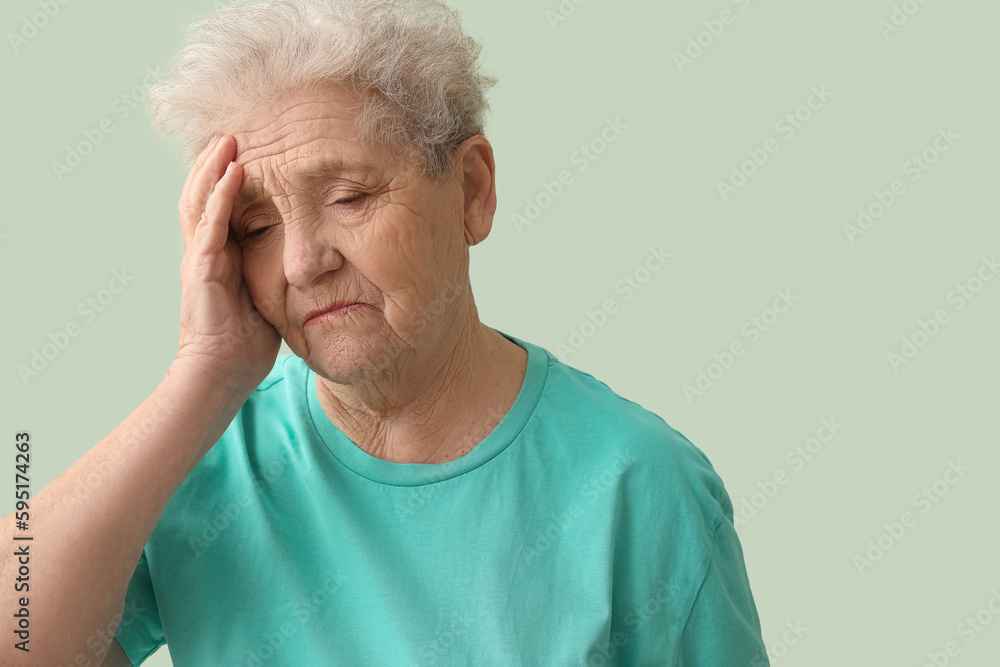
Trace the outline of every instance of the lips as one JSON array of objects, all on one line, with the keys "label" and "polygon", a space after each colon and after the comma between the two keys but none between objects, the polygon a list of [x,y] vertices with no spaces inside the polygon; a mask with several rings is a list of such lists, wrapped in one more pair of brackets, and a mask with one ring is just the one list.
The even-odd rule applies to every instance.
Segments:
[{"label": "lips", "polygon": [[312,319],[323,314],[343,308],[352,305],[359,304],[359,302],[351,301],[337,301],[325,307],[310,311],[305,315],[304,322],[307,323]]}]

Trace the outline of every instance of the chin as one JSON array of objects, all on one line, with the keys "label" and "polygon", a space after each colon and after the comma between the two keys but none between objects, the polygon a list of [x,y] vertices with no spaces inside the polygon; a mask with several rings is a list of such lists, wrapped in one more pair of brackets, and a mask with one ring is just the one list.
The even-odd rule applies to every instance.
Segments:
[{"label": "chin", "polygon": [[307,365],[318,375],[328,380],[344,384],[373,377],[395,363],[399,350],[380,336],[368,336],[359,339],[353,336],[340,334],[324,337],[320,343],[309,345],[309,354],[303,357]]}]

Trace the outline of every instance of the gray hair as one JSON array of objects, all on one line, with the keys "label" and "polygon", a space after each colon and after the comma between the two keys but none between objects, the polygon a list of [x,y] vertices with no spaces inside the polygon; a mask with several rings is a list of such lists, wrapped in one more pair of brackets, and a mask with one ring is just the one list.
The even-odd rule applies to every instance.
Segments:
[{"label": "gray hair", "polygon": [[248,0],[228,5],[190,27],[186,44],[163,79],[151,89],[148,100],[154,130],[180,143],[181,158],[190,166],[212,136],[231,124],[242,127],[289,92],[320,92],[330,84],[343,86],[359,97],[356,128],[361,139],[392,151],[395,158],[414,163],[425,177],[443,178],[450,170],[452,150],[471,136],[483,133],[488,91],[498,80],[482,74],[477,60],[482,46],[464,33],[458,12],[435,0]]}]

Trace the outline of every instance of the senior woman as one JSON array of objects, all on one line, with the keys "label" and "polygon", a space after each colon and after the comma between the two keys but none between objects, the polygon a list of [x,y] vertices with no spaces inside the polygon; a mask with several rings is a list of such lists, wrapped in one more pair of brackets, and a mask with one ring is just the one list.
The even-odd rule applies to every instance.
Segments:
[{"label": "senior woman", "polygon": [[[464,34],[457,14],[438,3],[299,0],[234,5],[197,24],[172,70],[150,95],[154,125],[188,149],[193,163],[179,203],[183,236],[181,338],[176,359],[153,396],[36,498],[39,579],[50,587],[33,606],[37,664],[81,664],[79,655],[110,666],[138,665],[166,642],[175,665],[624,665],[730,667],[768,664],[728,494],[705,455],[658,417],[539,347],[481,323],[469,284],[469,248],[488,237],[496,205],[494,152],[482,133],[486,91],[493,80],[478,73],[478,45]],[[84,508],[66,502],[74,488],[96,473],[101,481]],[[282,338],[294,354],[276,358]]]}]

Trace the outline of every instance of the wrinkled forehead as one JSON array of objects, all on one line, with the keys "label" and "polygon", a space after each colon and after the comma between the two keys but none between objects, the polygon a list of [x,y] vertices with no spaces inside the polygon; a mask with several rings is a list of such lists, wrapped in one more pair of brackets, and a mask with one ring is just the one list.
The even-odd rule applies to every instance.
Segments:
[{"label": "wrinkled forehead", "polygon": [[315,191],[320,185],[338,180],[365,185],[382,179],[385,171],[380,165],[361,157],[354,159],[335,148],[329,151],[319,150],[304,157],[291,157],[284,155],[263,156],[249,162],[245,169],[243,182],[234,200],[234,208],[243,208],[265,201],[280,191],[289,191],[309,193]]},{"label": "wrinkled forehead", "polygon": [[318,139],[331,138],[347,142],[355,142],[361,139],[356,128],[359,108],[356,101],[345,93],[331,92],[307,94],[300,93],[287,95],[277,102],[258,106],[249,118],[226,129],[239,141],[237,158],[254,159],[293,151]]},{"label": "wrinkled forehead", "polygon": [[354,111],[342,104],[327,100],[298,101],[259,117],[244,128],[230,130],[237,143],[236,161],[244,168],[244,179],[235,199],[236,207],[248,206],[269,196],[267,188],[276,186],[278,181],[291,184],[297,188],[308,188],[321,181],[339,178],[362,182],[369,181],[387,168],[385,152],[363,141],[356,128]]}]

